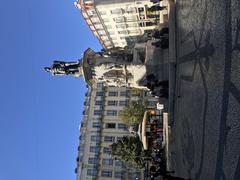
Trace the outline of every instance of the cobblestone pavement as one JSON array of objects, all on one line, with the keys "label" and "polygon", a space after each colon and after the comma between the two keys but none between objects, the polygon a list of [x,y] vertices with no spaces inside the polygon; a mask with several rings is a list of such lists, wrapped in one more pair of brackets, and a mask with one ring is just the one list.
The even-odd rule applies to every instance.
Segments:
[{"label": "cobblestone pavement", "polygon": [[240,0],[178,0],[176,5],[177,53],[176,88],[174,111],[174,122],[171,130],[170,149],[170,164],[172,169],[176,171],[175,175],[196,180],[240,180],[240,36]]}]

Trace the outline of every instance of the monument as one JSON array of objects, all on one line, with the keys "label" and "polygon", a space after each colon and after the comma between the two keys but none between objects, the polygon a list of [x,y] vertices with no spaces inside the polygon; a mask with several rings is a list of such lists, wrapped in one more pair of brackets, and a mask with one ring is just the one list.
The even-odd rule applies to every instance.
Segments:
[{"label": "monument", "polygon": [[144,56],[143,52],[145,52],[140,48],[131,48],[121,49],[117,48],[110,50],[98,52],[94,52],[92,49],[88,48],[85,52],[81,60],[73,62],[54,61],[51,67],[45,67],[45,71],[52,73],[52,75],[71,75],[77,77],[83,76],[87,84],[91,86],[95,82],[105,82],[105,84],[109,86],[123,87],[133,87],[137,88],[146,89],[148,88],[142,83],[144,78],[146,78],[146,67],[144,61]]},{"label": "monument", "polygon": [[82,68],[81,63],[80,61],[72,62],[55,61],[53,61],[53,63],[51,67],[46,67],[43,69],[47,72],[51,72],[50,73],[55,76],[56,75],[60,76],[65,75],[72,75],[76,77],[80,77],[82,74]]}]

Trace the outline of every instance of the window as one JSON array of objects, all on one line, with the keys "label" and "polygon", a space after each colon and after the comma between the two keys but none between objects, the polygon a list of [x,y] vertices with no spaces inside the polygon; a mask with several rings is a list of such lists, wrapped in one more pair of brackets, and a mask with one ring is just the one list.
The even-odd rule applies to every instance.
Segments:
[{"label": "window", "polygon": [[115,166],[123,166],[123,162],[119,160],[115,161]]},{"label": "window", "polygon": [[112,177],[112,172],[108,170],[102,170],[101,174],[103,178],[104,177]]},{"label": "window", "polygon": [[117,37],[115,36],[111,36],[112,41],[113,40],[117,40]]},{"label": "window", "polygon": [[122,34],[127,35],[128,33],[128,31],[126,30],[121,30],[123,31],[118,31],[119,34]]},{"label": "window", "polygon": [[146,22],[146,26],[154,26],[158,23],[153,22]]},{"label": "window", "polygon": [[94,110],[94,115],[102,115],[102,110]]},{"label": "window", "polygon": [[141,95],[141,93],[137,92],[133,93],[132,92],[132,97],[140,97]]},{"label": "window", "polygon": [[128,7],[130,8],[127,8],[126,12],[129,13],[136,13],[136,8],[132,7]]},{"label": "window", "polygon": [[91,18],[91,19],[94,25],[95,24],[100,24],[99,18],[98,17],[95,17]]},{"label": "window", "polygon": [[107,110],[107,116],[117,116],[117,110]]},{"label": "window", "polygon": [[114,14],[122,14],[122,12],[123,12],[121,8],[117,8],[119,9],[115,9],[111,10],[111,13]]},{"label": "window", "polygon": [[119,123],[118,125],[118,129],[128,130],[127,129],[127,125],[122,123]]},{"label": "window", "polygon": [[109,31],[110,36],[111,35],[114,35],[116,33],[113,31]]},{"label": "window", "polygon": [[127,27],[138,27],[138,24],[136,23],[131,23],[127,24]]},{"label": "window", "polygon": [[109,41],[109,40],[107,36],[101,36],[101,38],[105,41]]},{"label": "window", "polygon": [[103,149],[103,153],[108,154],[110,154],[110,148],[108,147],[104,147]]},{"label": "window", "polygon": [[128,106],[129,102],[130,101],[124,100],[126,101],[119,101],[119,106]]},{"label": "window", "polygon": [[87,169],[87,175],[90,176],[96,176],[97,174],[97,169]]},{"label": "window", "polygon": [[143,22],[139,23],[140,28],[141,27],[144,27],[146,25],[144,24],[146,23]]},{"label": "window", "polygon": [[97,32],[100,34],[98,35],[106,35],[105,31],[101,30]]},{"label": "window", "polygon": [[112,29],[112,25],[106,25],[107,30],[108,29]]},{"label": "window", "polygon": [[103,87],[103,83],[97,83],[97,88],[102,88]]},{"label": "window", "polygon": [[90,146],[90,147],[89,151],[94,153],[98,153],[100,150],[101,149],[97,146]]},{"label": "window", "polygon": [[154,101],[148,101],[148,105],[151,106],[156,106],[156,103],[158,102]]},{"label": "window", "polygon": [[148,97],[152,97],[153,96],[150,91],[146,91],[145,93],[144,91],[144,96]]},{"label": "window", "polygon": [[97,93],[96,91],[96,96],[103,96],[103,92],[102,91],[98,91]]},{"label": "window", "polygon": [[94,27],[95,26],[91,25],[89,26],[92,31],[94,28]]},{"label": "window", "polygon": [[121,172],[115,172],[114,177],[117,178],[123,178],[123,173]]},{"label": "window", "polygon": [[139,12],[140,19],[145,19],[145,17],[144,8],[142,7],[140,8],[138,8],[138,12]]},{"label": "window", "polygon": [[114,20],[116,23],[120,23],[124,22],[124,17],[121,16],[119,17],[114,18]]},{"label": "window", "polygon": [[100,128],[101,126],[100,122],[93,122],[92,124],[92,128]]},{"label": "window", "polygon": [[129,95],[129,91],[121,91],[120,94],[120,96],[128,96]]},{"label": "window", "polygon": [[114,142],[115,141],[115,137],[111,136],[105,136],[104,139],[105,142]]},{"label": "window", "polygon": [[100,15],[106,15],[106,11],[100,11],[100,13],[99,11]]},{"label": "window", "polygon": [[[110,43],[110,40],[109,39],[107,39],[105,40],[104,41],[105,44],[107,47]],[[108,45],[107,45],[107,44],[108,44]]]},{"label": "window", "polygon": [[144,8],[143,7],[139,7],[141,8],[138,8],[139,13],[140,12],[144,12]]},{"label": "window", "polygon": [[109,39],[105,39],[104,41],[105,45],[106,43],[110,43],[110,40]]},{"label": "window", "polygon": [[91,136],[91,141],[94,142],[99,142],[100,140],[100,136]]},{"label": "window", "polygon": [[141,20],[145,19],[145,17],[144,13],[138,13],[140,14],[139,19]]},{"label": "window", "polygon": [[91,119],[94,121],[100,121],[102,119],[99,117],[95,117]]},{"label": "window", "polygon": [[103,30],[103,26],[100,24],[96,24],[95,27],[97,30]]},{"label": "window", "polygon": [[95,101],[95,105],[102,105],[103,103],[103,101]]},{"label": "window", "polygon": [[121,141],[123,138],[124,137],[117,137],[117,141]]},{"label": "window", "polygon": [[129,33],[132,34],[140,34],[140,31],[137,29],[132,29],[134,30],[129,30]]},{"label": "window", "polygon": [[102,20],[105,22],[109,22],[109,19],[105,18]]},{"label": "window", "polygon": [[114,123],[107,123],[106,126],[106,128],[116,128],[116,124]]},{"label": "window", "polygon": [[123,29],[127,28],[126,24],[117,24],[116,27],[118,28],[122,28]]},{"label": "window", "polygon": [[113,165],[113,160],[111,159],[103,159],[102,162],[103,165]]},{"label": "window", "polygon": [[108,95],[111,96],[118,96],[118,92],[116,91],[109,91]]},{"label": "window", "polygon": [[84,150],[84,146],[78,146],[78,151],[83,152]]},{"label": "window", "polygon": [[126,17],[126,21],[136,21],[138,19],[137,16],[128,16],[130,17]]},{"label": "window", "polygon": [[98,160],[97,158],[90,157],[88,160],[88,164],[97,164]]},{"label": "window", "polygon": [[119,101],[112,100],[110,100],[107,102],[108,106],[117,106],[118,102]]},{"label": "window", "polygon": [[87,12],[88,15],[92,15],[96,14],[95,10],[94,9],[91,9],[87,10]]}]

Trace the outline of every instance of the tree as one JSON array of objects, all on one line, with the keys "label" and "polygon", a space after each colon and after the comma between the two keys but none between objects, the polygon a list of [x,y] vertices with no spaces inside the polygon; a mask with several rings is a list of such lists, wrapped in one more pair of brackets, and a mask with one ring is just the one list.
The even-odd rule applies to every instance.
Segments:
[{"label": "tree", "polygon": [[124,108],[121,113],[121,118],[124,123],[128,126],[130,126],[134,124],[138,124],[142,121],[144,114],[144,113],[146,110],[146,105],[144,105],[144,104],[140,102],[135,102],[137,103],[133,103],[129,105],[130,106]]},{"label": "tree", "polygon": [[110,146],[110,155],[115,158],[120,160],[130,165],[140,168],[144,167],[144,158],[146,155],[144,151],[142,143],[139,139],[139,138],[131,136],[126,136],[121,139],[123,140],[119,140],[111,145]]}]

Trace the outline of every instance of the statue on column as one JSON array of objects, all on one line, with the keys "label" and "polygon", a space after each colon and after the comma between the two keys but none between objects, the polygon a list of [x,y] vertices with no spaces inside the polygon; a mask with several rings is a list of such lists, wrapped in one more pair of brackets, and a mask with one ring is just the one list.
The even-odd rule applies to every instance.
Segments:
[{"label": "statue on column", "polygon": [[134,87],[139,88],[146,89],[146,87],[142,85],[142,79],[144,79],[146,75],[146,67],[145,63],[140,60],[140,54],[145,49],[142,44],[134,48],[128,47],[124,49],[120,48],[115,48],[110,50],[106,50],[101,52],[95,52],[89,48],[84,52],[83,56],[80,61],[72,62],[54,61],[51,67],[44,67],[45,71],[49,72],[53,75],[59,75],[57,76],[66,75],[71,75],[77,77],[83,76],[84,80],[90,86],[97,82],[104,82],[107,86],[126,87]]},{"label": "statue on column", "polygon": [[53,76],[58,75],[56,76],[68,75],[72,75],[78,77],[82,75],[81,69],[82,67],[80,66],[82,66],[80,62],[81,61],[71,62],[55,61],[53,61],[53,63],[51,67],[46,67],[43,69],[47,72],[53,73],[52,74]]}]

